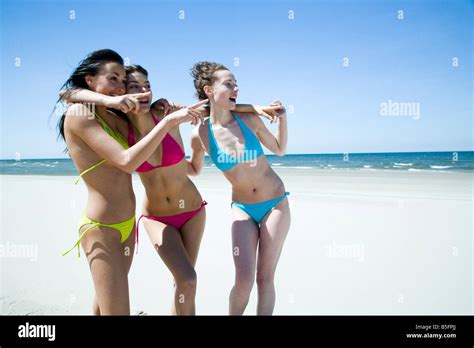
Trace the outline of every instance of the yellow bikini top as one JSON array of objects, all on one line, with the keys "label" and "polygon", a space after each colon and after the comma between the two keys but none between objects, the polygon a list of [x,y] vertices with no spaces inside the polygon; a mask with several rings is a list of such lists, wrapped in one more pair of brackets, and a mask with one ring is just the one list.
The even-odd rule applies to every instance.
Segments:
[{"label": "yellow bikini top", "polygon": [[[129,147],[128,143],[127,142],[122,135],[118,133],[111,129],[107,123],[96,113],[95,114],[97,120],[101,125],[105,132],[106,132],[121,145],[124,149],[128,149]],[[106,159],[102,159],[97,163],[93,165],[89,168],[80,173],[80,174],[75,183],[76,184],[78,183],[83,176],[96,168],[105,162],[106,162]]]}]

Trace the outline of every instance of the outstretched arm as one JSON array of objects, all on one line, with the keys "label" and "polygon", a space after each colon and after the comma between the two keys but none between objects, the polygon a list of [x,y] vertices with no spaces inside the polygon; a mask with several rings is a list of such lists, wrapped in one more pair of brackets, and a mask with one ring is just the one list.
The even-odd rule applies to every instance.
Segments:
[{"label": "outstretched arm", "polygon": [[256,119],[257,125],[257,135],[262,144],[267,148],[274,153],[279,156],[284,156],[286,152],[288,138],[287,129],[286,111],[283,105],[278,101],[272,102],[272,106],[278,106],[277,111],[276,109],[278,128],[274,135],[269,131],[263,122],[260,118]]},{"label": "outstretched arm", "polygon": [[169,130],[170,126],[170,122],[160,122],[151,132],[132,147],[125,149],[117,142],[109,136],[95,120],[93,115],[88,108],[80,104],[73,104],[68,110],[66,115],[71,131],[80,138],[95,152],[101,157],[107,160],[108,163],[126,172],[131,173],[153,153],[164,137]]},{"label": "outstretched arm", "polygon": [[276,110],[282,107],[280,105],[276,105],[264,106],[253,104],[237,104],[234,110],[234,111],[244,113],[253,113],[266,118],[270,120],[271,122],[272,123],[277,121],[278,116],[276,112]]},{"label": "outstretched arm", "polygon": [[148,134],[134,145],[125,150],[103,130],[96,121],[91,122],[95,117],[86,106],[79,104],[75,104],[70,107],[67,112],[66,116],[73,116],[68,118],[72,131],[78,136],[100,156],[105,159],[112,165],[126,172],[131,173],[147,159],[152,155],[170,128],[180,123],[190,121],[197,122],[197,119],[203,117],[194,109],[200,106],[201,102],[188,108],[183,109],[169,115],[155,126]]},{"label": "outstretched arm", "polygon": [[[276,110],[281,107],[277,105],[263,106],[251,104],[237,104],[233,111],[240,113],[253,113],[257,115],[262,116],[268,119],[272,122],[276,122],[277,118]],[[205,117],[209,116],[209,107],[203,106],[197,110]],[[173,104],[174,110],[185,107],[184,106],[177,104]]]},{"label": "outstretched arm", "polygon": [[104,106],[115,109],[120,110],[125,113],[132,111],[138,111],[140,107],[139,101],[151,98],[151,92],[131,94],[127,94],[120,96],[109,96],[86,89],[78,88],[80,89],[69,89],[60,91],[60,98],[69,104],[76,103],[86,103]]}]

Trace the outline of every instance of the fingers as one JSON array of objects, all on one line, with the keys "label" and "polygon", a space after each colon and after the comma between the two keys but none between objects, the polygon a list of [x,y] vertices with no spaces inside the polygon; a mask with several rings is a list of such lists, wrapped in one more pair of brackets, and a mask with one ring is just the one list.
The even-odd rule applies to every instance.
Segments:
[{"label": "fingers", "polygon": [[135,94],[131,94],[132,97],[136,98],[141,101],[145,100],[149,100],[151,97],[151,93],[150,91],[148,92],[139,93]]},{"label": "fingers", "polygon": [[207,103],[208,103],[208,101],[210,100],[206,99],[204,100],[203,100],[197,103],[190,106],[189,108],[191,109],[195,109]]},{"label": "fingers", "polygon": [[202,114],[198,111],[194,109],[189,108],[188,111],[188,116],[189,114],[192,119],[191,120],[191,125],[196,125],[200,122],[203,122],[203,118]]},{"label": "fingers", "polygon": [[127,113],[129,110],[127,106],[126,107],[125,103],[123,103],[119,105],[119,110],[123,112],[123,113]]},{"label": "fingers", "polygon": [[193,120],[192,124],[195,125],[202,117],[201,113],[193,109],[189,109],[188,113],[192,116]]},{"label": "fingers", "polygon": [[270,120],[270,123],[272,123],[276,121],[276,115],[272,114],[272,115],[269,114],[264,111],[262,111],[262,115],[266,118]]},{"label": "fingers", "polygon": [[133,112],[138,113],[140,109],[140,103],[139,98],[135,95],[127,95],[127,97],[122,101],[124,102],[120,104],[124,106],[124,112]]},{"label": "fingers", "polygon": [[281,104],[273,104],[273,103],[269,106],[265,106],[264,109],[267,110],[277,110],[282,108],[284,106]]},{"label": "fingers", "polygon": [[271,111],[274,116],[275,117],[273,121],[275,122],[286,113],[286,109],[284,105],[278,100],[274,100],[269,107],[265,107],[264,109],[269,112]]},{"label": "fingers", "polygon": [[124,112],[126,113],[132,110],[134,106],[133,101],[130,99],[128,98],[124,100]]},{"label": "fingers", "polygon": [[139,99],[134,97],[133,100],[135,113],[138,113],[140,109],[140,101],[138,100]]},{"label": "fingers", "polygon": [[202,113],[200,112],[198,112],[198,116],[197,123],[203,123],[204,121],[204,117]]}]

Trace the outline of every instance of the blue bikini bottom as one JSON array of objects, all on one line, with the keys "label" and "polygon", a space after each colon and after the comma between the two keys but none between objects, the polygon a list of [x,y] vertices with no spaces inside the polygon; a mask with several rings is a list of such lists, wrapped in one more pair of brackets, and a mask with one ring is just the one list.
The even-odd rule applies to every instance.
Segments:
[{"label": "blue bikini bottom", "polygon": [[264,217],[284,198],[290,193],[286,191],[284,195],[275,199],[253,204],[245,204],[236,202],[232,202],[231,206],[235,205],[250,216],[258,225]]}]

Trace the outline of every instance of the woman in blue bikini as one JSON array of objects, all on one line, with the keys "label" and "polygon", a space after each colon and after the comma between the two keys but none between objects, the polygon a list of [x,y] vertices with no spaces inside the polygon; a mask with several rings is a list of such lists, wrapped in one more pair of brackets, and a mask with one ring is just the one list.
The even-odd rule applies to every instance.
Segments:
[{"label": "woman in blue bikini", "polygon": [[210,117],[194,130],[191,140],[192,153],[191,160],[195,175],[199,174],[202,167],[205,151],[209,154],[216,167],[223,171],[224,175],[232,185],[232,212],[233,218],[232,233],[233,256],[235,268],[235,283],[230,294],[229,314],[234,315],[242,315],[246,308],[256,275],[258,294],[257,315],[272,315],[275,303],[275,294],[274,279],[276,268],[290,224],[290,213],[287,195],[283,182],[267,162],[261,144],[274,153],[280,156],[285,155],[287,142],[287,125],[285,108],[278,101],[271,105],[281,105],[277,111],[278,129],[275,135],[271,134],[259,117],[245,113],[234,113],[238,91],[234,76],[224,65],[208,62],[200,62],[193,67],[192,72],[197,95],[200,100],[209,99]]}]

